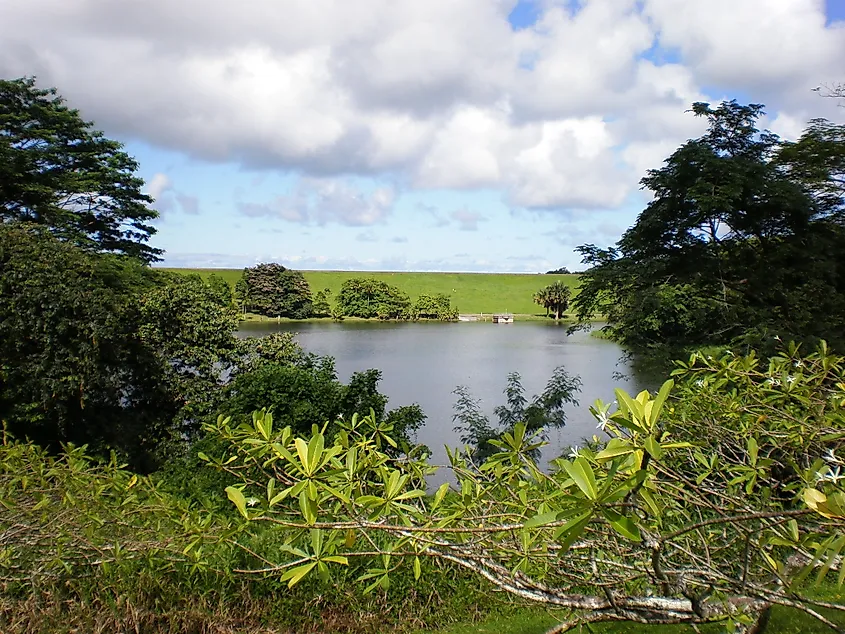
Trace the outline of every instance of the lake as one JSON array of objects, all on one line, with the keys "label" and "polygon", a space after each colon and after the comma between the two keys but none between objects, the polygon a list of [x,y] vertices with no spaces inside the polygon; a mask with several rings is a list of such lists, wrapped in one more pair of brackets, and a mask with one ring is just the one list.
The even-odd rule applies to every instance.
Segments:
[{"label": "lake", "polygon": [[389,408],[418,403],[427,415],[426,425],[418,432],[417,440],[429,446],[434,453],[432,463],[442,464],[446,461],[444,445],[455,447],[461,444],[452,419],[456,385],[466,385],[493,421],[492,408],[505,402],[504,391],[508,372],[519,371],[527,398],[542,392],[555,367],[563,365],[570,374],[579,375],[583,383],[579,397],[580,405],[568,407],[566,427],[549,432],[549,445],[543,452],[544,462],[598,431],[588,407],[598,397],[606,402],[614,400],[614,388],[621,387],[633,393],[651,386],[634,377],[619,345],[583,332],[567,335],[565,325],[542,322],[518,322],[511,324],[494,324],[487,322],[431,323],[371,322],[301,323],[245,323],[240,328],[240,336],[263,336],[272,332],[294,332],[299,343],[306,351],[334,357],[339,377],[345,383],[354,371],[377,368],[383,373],[380,391],[389,396]]}]

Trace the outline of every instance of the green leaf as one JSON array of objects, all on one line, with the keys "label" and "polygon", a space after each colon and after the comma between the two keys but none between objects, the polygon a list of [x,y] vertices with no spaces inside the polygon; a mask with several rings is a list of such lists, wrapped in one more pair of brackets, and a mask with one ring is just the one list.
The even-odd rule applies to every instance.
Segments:
[{"label": "green leaf", "polygon": [[654,459],[658,460],[662,457],[663,453],[663,449],[656,439],[652,436],[650,436],[644,441],[644,446],[646,450]]},{"label": "green leaf", "polygon": [[627,441],[619,438],[612,438],[607,444],[605,448],[596,455],[596,460],[600,462],[608,460],[615,457],[632,453],[634,449]]},{"label": "green leaf", "polygon": [[444,498],[450,487],[449,483],[447,482],[440,486],[435,494],[434,499],[432,506],[432,510],[438,508]]},{"label": "green leaf", "polygon": [[626,516],[621,516],[609,522],[612,528],[618,533],[627,539],[637,542],[643,541],[641,535],[639,528],[631,518]]},{"label": "green leaf", "polygon": [[564,467],[570,477],[574,480],[576,484],[589,499],[594,500],[597,498],[597,490],[595,478],[593,471],[586,459],[580,457],[571,462],[564,462]]},{"label": "green leaf", "polygon": [[231,486],[227,486],[225,490],[230,501],[232,501],[244,518],[249,519],[246,507],[246,500],[241,490]]},{"label": "green leaf", "polygon": [[413,564],[414,576],[415,580],[419,580],[421,573],[421,564],[418,556],[415,556]]},{"label": "green leaf", "polygon": [[663,407],[671,390],[674,386],[674,381],[670,379],[664,382],[653,402],[649,417],[649,424],[652,429],[659,419]]},{"label": "green leaf", "polygon": [[283,581],[288,581],[288,588],[291,588],[302,580],[317,564],[317,562],[310,562],[303,565],[292,568],[284,573],[281,579]]},{"label": "green leaf", "polygon": [[532,528],[548,524],[557,520],[558,512],[556,511],[536,515],[531,518],[524,524],[524,528]]}]

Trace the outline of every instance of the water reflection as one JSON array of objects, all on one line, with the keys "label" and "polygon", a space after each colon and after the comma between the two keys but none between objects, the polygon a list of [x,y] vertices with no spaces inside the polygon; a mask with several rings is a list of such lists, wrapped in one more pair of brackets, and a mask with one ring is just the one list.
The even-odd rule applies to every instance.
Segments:
[{"label": "water reflection", "polygon": [[446,462],[444,445],[459,446],[460,440],[452,420],[455,386],[466,385],[493,421],[493,407],[505,402],[503,392],[508,372],[519,371],[527,397],[541,392],[555,367],[563,365],[569,373],[579,375],[583,382],[578,405],[568,407],[566,427],[552,430],[542,458],[545,462],[598,431],[587,407],[596,399],[612,400],[615,386],[635,393],[646,387],[653,388],[650,381],[630,377],[632,370],[618,345],[583,332],[567,336],[565,327],[551,323],[526,322],[503,325],[484,323],[409,323],[328,322],[322,323],[243,324],[240,336],[263,336],[272,332],[291,331],[305,350],[334,357],[340,380],[347,381],[353,372],[377,367],[383,373],[380,390],[389,397],[389,407],[419,403],[427,416],[427,422],[418,434],[418,440],[433,449],[432,463],[439,464]]}]

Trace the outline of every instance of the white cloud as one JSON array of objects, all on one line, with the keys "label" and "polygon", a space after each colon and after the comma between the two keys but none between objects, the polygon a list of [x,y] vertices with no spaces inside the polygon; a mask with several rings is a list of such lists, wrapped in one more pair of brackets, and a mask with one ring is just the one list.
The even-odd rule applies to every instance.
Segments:
[{"label": "white cloud", "polygon": [[369,192],[362,191],[351,184],[341,180],[322,178],[299,178],[290,192],[279,196],[267,203],[241,202],[237,204],[239,211],[245,215],[255,217],[267,216],[280,218],[292,222],[322,224],[335,223],[350,226],[370,226],[384,221],[392,209],[395,197],[395,191],[389,187],[378,187]]},{"label": "white cloud", "polygon": [[[598,209],[617,206],[635,190],[644,170],[657,165],[674,147],[699,131],[702,123],[683,111],[695,100],[715,101],[740,91],[769,105],[774,127],[791,136],[811,116],[842,117],[833,100],[822,100],[808,89],[823,82],[841,80],[841,61],[845,56],[845,27],[825,25],[824,0],[584,0],[577,11],[557,0],[540,1],[544,13],[534,27],[513,31],[506,19],[517,0],[258,0],[242,5],[225,0],[30,0],[5,4],[0,25],[0,75],[38,74],[41,84],[55,86],[110,135],[142,140],[207,160],[237,162],[246,167],[293,171],[305,175],[308,202],[287,195],[271,204],[240,203],[243,213],[277,215],[290,221],[368,225],[384,220],[392,205],[393,189],[364,195],[350,190],[342,179],[352,174],[386,178],[418,188],[496,188],[514,205]],[[167,205],[192,213],[197,206],[159,173],[148,186]],[[669,62],[658,64],[646,58],[658,43]]]},{"label": "white cloud", "polygon": [[168,176],[162,173],[156,173],[147,185],[146,188],[146,193],[155,200],[158,200],[166,192],[172,189],[172,182]]}]

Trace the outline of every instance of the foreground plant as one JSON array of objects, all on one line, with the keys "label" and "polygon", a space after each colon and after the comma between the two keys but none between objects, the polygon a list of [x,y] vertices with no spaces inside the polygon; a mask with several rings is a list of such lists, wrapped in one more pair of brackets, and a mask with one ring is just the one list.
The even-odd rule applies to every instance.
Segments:
[{"label": "foreground plant", "polygon": [[598,401],[591,408],[609,439],[553,462],[553,471],[544,474],[529,457],[538,444],[521,423],[493,443],[501,450],[477,465],[458,452],[451,453],[451,479],[429,496],[425,480],[437,471],[421,456],[389,457],[390,431],[376,425],[371,416],[349,420],[331,444],[317,427],[308,439],[295,437],[288,427],[278,429],[267,411],[255,413],[252,423],[234,427],[222,419],[211,430],[232,443],[229,456],[204,458],[238,478],[241,484],[227,488],[228,496],[248,523],[276,526],[283,547],[251,552],[262,564],[241,572],[277,576],[291,587],[312,573],[328,579],[333,567],[348,565],[353,557],[371,561],[362,579],[372,589],[389,587],[391,575],[402,565],[410,565],[418,577],[424,557],[449,561],[480,575],[498,588],[526,599],[571,610],[570,617],[551,631],[564,632],[590,621],[630,621],[651,624],[723,623],[732,631],[762,631],[773,604],[795,608],[842,632],[829,613],[845,607],[815,599],[811,582],[822,582],[832,570],[841,586],[845,576],[839,557],[845,546],[845,496],[841,482],[845,364],[824,347],[804,358],[793,345],[766,363],[755,357],[692,358],[677,369],[678,387],[668,380],[654,397],[645,391],[633,397],[618,389],[616,408]]}]

